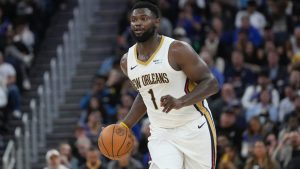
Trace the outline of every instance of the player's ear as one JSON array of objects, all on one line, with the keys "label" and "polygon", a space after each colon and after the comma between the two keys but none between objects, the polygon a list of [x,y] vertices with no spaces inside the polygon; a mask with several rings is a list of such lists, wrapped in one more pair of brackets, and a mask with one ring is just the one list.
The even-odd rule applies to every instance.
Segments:
[{"label": "player's ear", "polygon": [[155,25],[158,29],[160,22],[160,18],[156,18],[155,21]]}]

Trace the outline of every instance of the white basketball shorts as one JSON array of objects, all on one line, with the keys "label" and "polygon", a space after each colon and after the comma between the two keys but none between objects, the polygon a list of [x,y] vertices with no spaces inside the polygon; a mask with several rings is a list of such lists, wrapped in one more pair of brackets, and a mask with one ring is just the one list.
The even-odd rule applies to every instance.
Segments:
[{"label": "white basketball shorts", "polygon": [[148,145],[151,157],[151,164],[149,169],[214,169],[216,161],[216,138],[215,127],[212,120],[211,115],[210,117],[203,115],[202,117],[187,124],[186,125],[175,128],[168,129],[155,127],[151,125],[150,127],[151,131],[151,136],[147,139],[149,140]]}]

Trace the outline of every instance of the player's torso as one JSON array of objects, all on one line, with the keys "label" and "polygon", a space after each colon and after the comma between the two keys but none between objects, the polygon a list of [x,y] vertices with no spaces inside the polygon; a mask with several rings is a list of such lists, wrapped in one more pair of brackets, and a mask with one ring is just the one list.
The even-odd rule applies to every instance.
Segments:
[{"label": "player's torso", "polygon": [[185,124],[196,118],[201,117],[200,112],[195,109],[195,107],[191,106],[184,107],[178,110],[172,110],[167,114],[162,111],[164,109],[160,105],[160,99],[162,96],[169,95],[173,96],[175,98],[180,98],[186,94],[185,90],[187,86],[187,76],[181,71],[177,71],[172,68],[169,63],[168,58],[168,53],[170,45],[174,40],[170,38],[162,36],[163,37],[159,46],[152,56],[151,56],[147,62],[143,62],[137,59],[136,49],[136,45],[130,48],[128,52],[127,63],[127,69],[128,75],[133,85],[140,93],[147,108],[147,112],[152,125],[156,125],[159,127],[170,128],[180,126]]}]

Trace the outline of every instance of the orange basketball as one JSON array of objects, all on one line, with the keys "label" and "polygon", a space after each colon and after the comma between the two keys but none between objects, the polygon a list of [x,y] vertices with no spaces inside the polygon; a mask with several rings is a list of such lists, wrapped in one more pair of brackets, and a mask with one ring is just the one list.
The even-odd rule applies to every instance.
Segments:
[{"label": "orange basketball", "polygon": [[134,143],[134,139],[132,134],[130,130],[118,124],[111,124],[103,129],[98,139],[98,146],[100,150],[103,155],[110,159],[116,160],[123,156],[127,154],[132,150]]}]

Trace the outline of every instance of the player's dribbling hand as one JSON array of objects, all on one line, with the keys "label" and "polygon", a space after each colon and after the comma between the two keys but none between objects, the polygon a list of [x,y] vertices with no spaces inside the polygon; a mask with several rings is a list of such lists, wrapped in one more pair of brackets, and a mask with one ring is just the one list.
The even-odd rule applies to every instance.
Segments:
[{"label": "player's dribbling hand", "polygon": [[173,97],[169,95],[165,95],[167,96],[162,96],[160,100],[161,102],[160,106],[164,108],[163,111],[164,112],[168,113],[169,112],[173,109],[179,109],[183,107],[183,105],[182,101]]}]

